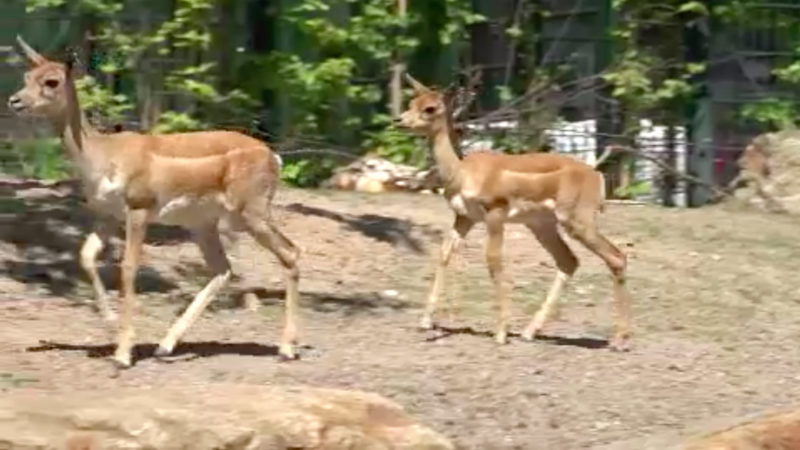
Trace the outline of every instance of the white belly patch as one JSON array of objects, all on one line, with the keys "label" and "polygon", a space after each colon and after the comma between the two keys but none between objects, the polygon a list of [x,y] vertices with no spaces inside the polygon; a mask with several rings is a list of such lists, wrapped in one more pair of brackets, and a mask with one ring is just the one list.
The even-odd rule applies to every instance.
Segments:
[{"label": "white belly patch", "polygon": [[509,207],[508,216],[510,218],[514,218],[529,213],[536,213],[544,211],[542,210],[555,211],[556,202],[552,199],[547,199],[540,202],[518,201],[512,202]]},{"label": "white belly patch", "polygon": [[465,197],[459,194],[450,198],[449,202],[451,209],[459,215],[468,217],[474,220],[482,220],[486,213],[485,209],[479,202]]},{"label": "white belly patch", "polygon": [[170,199],[162,204],[158,210],[156,221],[160,223],[171,225],[181,225],[188,226],[202,224],[212,222],[218,219],[225,211],[223,200],[219,194],[212,194],[198,197],[187,195],[177,197]]},{"label": "white belly patch", "polygon": [[124,184],[121,179],[104,176],[92,184],[85,185],[86,198],[90,208],[103,215],[115,217],[119,219],[124,218]]}]

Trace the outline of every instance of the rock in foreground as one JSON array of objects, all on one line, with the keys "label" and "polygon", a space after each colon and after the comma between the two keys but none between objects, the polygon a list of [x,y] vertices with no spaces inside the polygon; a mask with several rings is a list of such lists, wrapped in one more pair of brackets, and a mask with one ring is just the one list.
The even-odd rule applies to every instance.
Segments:
[{"label": "rock in foreground", "polygon": [[688,450],[793,450],[800,449],[800,411],[781,413],[764,416],[723,430],[711,433],[689,441],[685,447]]},{"label": "rock in foreground", "polygon": [[667,433],[662,435],[649,436],[611,444],[594,448],[598,450],[759,450],[800,450],[800,409],[793,411],[766,414],[742,419],[715,419],[708,423],[701,423],[694,432]]},{"label": "rock in foreground", "polygon": [[213,449],[284,450],[288,449],[409,450],[443,450],[454,448],[444,437],[416,422],[396,404],[375,394],[301,387],[231,385],[222,384],[162,388],[60,393],[26,390],[0,394],[0,449],[52,448],[73,450],[128,449]]}]

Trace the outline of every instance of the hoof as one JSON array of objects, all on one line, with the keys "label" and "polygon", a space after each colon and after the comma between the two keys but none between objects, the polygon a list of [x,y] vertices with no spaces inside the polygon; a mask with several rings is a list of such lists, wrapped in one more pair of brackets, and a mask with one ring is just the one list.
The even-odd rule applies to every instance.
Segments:
[{"label": "hoof", "polygon": [[504,345],[508,343],[507,333],[505,332],[498,332],[495,336],[494,341],[499,345]]},{"label": "hoof", "polygon": [[616,352],[629,352],[631,348],[630,341],[629,337],[615,337],[609,344],[609,350]]},{"label": "hoof", "polygon": [[429,331],[434,329],[435,325],[431,317],[425,316],[420,321],[419,325],[419,329],[422,331]]},{"label": "hoof", "polygon": [[281,352],[280,354],[279,352],[278,358],[279,362],[284,362],[295,361],[300,359],[299,355],[296,353],[285,353]]},{"label": "hoof", "polygon": [[112,324],[116,323],[118,319],[118,314],[112,311],[108,311],[103,313],[102,312],[102,317],[105,322]]},{"label": "hoof", "polygon": [[121,371],[129,369],[132,367],[132,363],[130,357],[126,358],[115,356],[111,361],[112,365],[116,370]]},{"label": "hoof", "polygon": [[528,342],[530,342],[534,341],[539,332],[539,329],[530,327],[525,329],[521,335],[522,339]]},{"label": "hoof", "polygon": [[159,345],[154,352],[154,356],[158,358],[166,357],[171,355],[173,351],[173,348],[170,348],[161,344],[159,344]]},{"label": "hoof", "polygon": [[282,345],[279,349],[278,354],[278,358],[280,362],[286,362],[290,361],[299,360],[299,356],[291,345]]}]

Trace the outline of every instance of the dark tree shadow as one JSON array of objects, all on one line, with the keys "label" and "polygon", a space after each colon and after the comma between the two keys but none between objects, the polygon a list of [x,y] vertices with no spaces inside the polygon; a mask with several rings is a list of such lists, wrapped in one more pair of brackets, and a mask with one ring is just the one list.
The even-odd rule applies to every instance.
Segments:
[{"label": "dark tree shadow", "polygon": [[[64,296],[74,292],[78,284],[85,281],[85,275],[78,262],[80,248],[91,229],[94,218],[76,193],[77,185],[73,183],[51,184],[32,181],[0,182],[0,241],[11,244],[17,248],[17,257],[0,261],[0,276],[6,276],[24,283],[43,286],[51,295]],[[190,233],[178,227],[152,225],[148,228],[147,243],[153,245],[173,245],[190,240]],[[174,289],[176,285],[154,271],[143,268],[137,279],[137,289],[143,292],[162,292]],[[107,287],[114,288],[118,285],[118,271],[113,264],[108,264],[114,251],[114,238],[105,250],[98,261],[100,274]],[[115,236],[119,238],[124,237],[120,225]]]},{"label": "dark tree shadow", "polygon": [[[564,346],[570,346],[591,349],[599,349],[608,347],[609,341],[605,339],[586,337],[580,337],[576,338],[546,335],[537,335],[534,340],[548,342],[553,345]],[[472,327],[457,327],[437,326],[433,330],[436,334],[426,338],[426,341],[432,342],[447,338],[454,335],[466,335],[493,338],[494,332],[483,330],[477,330]],[[521,334],[509,331],[509,337],[519,338]]]},{"label": "dark tree shadow", "polygon": [[393,217],[371,214],[353,215],[340,213],[324,209],[296,203],[284,206],[287,210],[301,214],[318,216],[339,222],[345,225],[350,229],[361,233],[366,236],[381,242],[385,242],[395,246],[403,246],[417,253],[422,253],[424,249],[423,241],[413,236],[414,227],[420,228],[423,234],[435,236],[441,234],[424,226],[416,225],[412,221],[398,219]]},{"label": "dark tree shadow", "polygon": [[[238,343],[225,343],[210,341],[202,341],[198,342],[179,342],[169,358],[188,357],[183,359],[205,358],[224,355],[257,356],[275,356],[279,355],[277,346],[250,342]],[[26,352],[84,352],[88,358],[107,358],[113,356],[117,344],[79,345],[48,341],[40,341],[39,345],[26,348]],[[157,358],[155,354],[158,344],[150,343],[136,344],[132,351],[134,362]],[[299,350],[308,350],[313,348],[309,346],[300,346]],[[165,363],[170,359],[164,358]]]}]

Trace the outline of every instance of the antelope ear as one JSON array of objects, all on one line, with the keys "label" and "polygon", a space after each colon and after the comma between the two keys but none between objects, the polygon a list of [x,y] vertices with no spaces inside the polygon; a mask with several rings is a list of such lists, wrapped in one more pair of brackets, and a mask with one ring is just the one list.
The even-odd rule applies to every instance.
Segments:
[{"label": "antelope ear", "polygon": [[405,78],[418,94],[426,93],[431,91],[429,88],[414,78],[408,73],[405,73]]},{"label": "antelope ear", "polygon": [[33,66],[39,66],[47,62],[47,59],[35,50],[23,40],[21,36],[17,35],[16,39],[18,44],[23,51],[25,55]]}]

